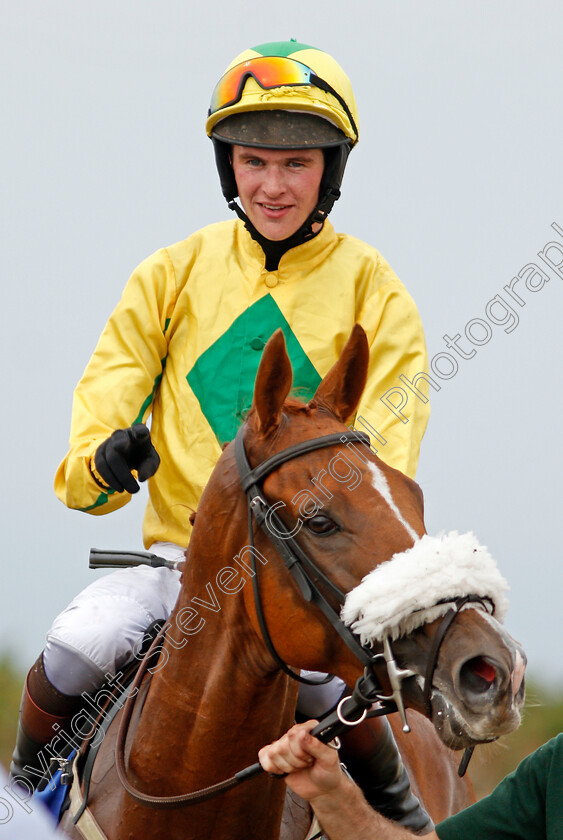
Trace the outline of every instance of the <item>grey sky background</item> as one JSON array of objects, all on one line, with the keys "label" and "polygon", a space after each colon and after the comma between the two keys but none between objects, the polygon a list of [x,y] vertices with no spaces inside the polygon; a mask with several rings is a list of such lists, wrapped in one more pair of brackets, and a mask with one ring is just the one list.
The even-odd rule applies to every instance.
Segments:
[{"label": "grey sky background", "polygon": [[[229,61],[246,46],[293,37],[331,52],[352,78],[360,113],[360,144],[351,156],[341,198],[331,215],[336,228],[375,244],[397,272],[419,305],[431,357],[445,351],[458,358],[459,371],[432,394],[432,413],[417,476],[426,496],[427,531],[472,530],[496,557],[511,586],[507,627],[528,651],[529,672],[557,687],[563,685],[561,533],[561,384],[563,279],[537,256],[549,241],[563,241],[550,224],[563,226],[562,179],[563,8],[558,0],[471,2],[392,0],[256,3],[102,0],[95,3],[22,1],[3,4],[0,57],[3,83],[1,204],[3,405],[1,434],[3,559],[0,598],[0,651],[10,651],[22,671],[36,659],[53,616],[100,573],[88,571],[88,548],[141,548],[142,493],[126,509],[101,518],[66,510],[53,495],[53,474],[67,447],[73,390],[132,269],[148,254],[230,214],[222,198],[204,121],[212,88]],[[535,292],[522,279],[514,288],[524,303],[517,304],[503,289],[532,262],[550,278]],[[498,294],[514,309],[504,325],[487,320],[487,306]],[[460,333],[459,347],[477,354],[466,360],[447,348],[443,336]],[[489,342],[473,347],[464,335],[467,325],[479,341],[488,335],[474,318],[489,324]],[[488,312],[503,321],[499,303]],[[555,263],[563,258],[553,247],[549,253]]]}]

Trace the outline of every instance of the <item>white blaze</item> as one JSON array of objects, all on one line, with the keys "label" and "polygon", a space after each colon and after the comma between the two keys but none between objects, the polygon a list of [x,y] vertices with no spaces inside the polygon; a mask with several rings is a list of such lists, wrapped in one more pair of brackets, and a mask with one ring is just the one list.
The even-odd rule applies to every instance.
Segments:
[{"label": "white blaze", "polygon": [[393,499],[389,486],[385,477],[381,470],[373,463],[369,463],[368,466],[372,474],[372,482],[375,489],[384,499],[399,521],[407,531],[414,541],[418,540],[419,536],[405,519],[398,508]]}]

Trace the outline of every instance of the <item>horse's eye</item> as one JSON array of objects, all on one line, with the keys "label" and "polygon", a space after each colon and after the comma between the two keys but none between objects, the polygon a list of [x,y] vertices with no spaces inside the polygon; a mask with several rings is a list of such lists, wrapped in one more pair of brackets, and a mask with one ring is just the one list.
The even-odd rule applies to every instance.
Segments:
[{"label": "horse's eye", "polygon": [[327,535],[336,531],[338,527],[334,521],[324,514],[318,514],[305,520],[305,525],[313,534],[322,535]]}]

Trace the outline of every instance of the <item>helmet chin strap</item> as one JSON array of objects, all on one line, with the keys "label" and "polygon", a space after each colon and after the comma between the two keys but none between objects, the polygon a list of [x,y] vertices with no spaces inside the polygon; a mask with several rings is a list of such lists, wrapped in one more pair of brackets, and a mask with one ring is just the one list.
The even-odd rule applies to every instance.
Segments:
[{"label": "helmet chin strap", "polygon": [[[313,211],[300,228],[288,238],[281,240],[270,240],[257,230],[236,200],[232,199],[228,204],[229,208],[234,211],[243,222],[251,236],[261,247],[265,255],[265,268],[269,271],[276,271],[282,256],[289,250],[313,238],[319,233],[326,218],[327,212],[323,213],[319,204]],[[313,225],[318,223],[322,226],[317,231],[313,231]]]}]

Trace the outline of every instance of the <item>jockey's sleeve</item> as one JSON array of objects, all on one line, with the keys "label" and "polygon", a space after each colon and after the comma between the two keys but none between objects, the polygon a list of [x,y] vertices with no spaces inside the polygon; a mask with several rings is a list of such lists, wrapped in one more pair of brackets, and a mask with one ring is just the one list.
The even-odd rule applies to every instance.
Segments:
[{"label": "jockey's sleeve", "polygon": [[161,377],[167,354],[166,330],[168,313],[173,309],[176,293],[175,275],[166,251],[162,250],[145,260],[133,273],[126,286],[120,301],[108,321],[74,394],[71,424],[70,448],[55,475],[55,493],[69,507],[95,513],[106,513],[124,505],[130,498],[129,493],[117,493],[100,485],[91,469],[91,459],[99,445],[110,437],[113,432],[145,421],[150,412],[153,398]]},{"label": "jockey's sleeve", "polygon": [[358,319],[366,331],[370,347],[368,381],[353,423],[356,431],[368,433],[378,456],[388,464],[414,478],[418,462],[420,446],[430,414],[428,359],[422,323],[416,307],[410,295],[381,257],[380,271],[388,271],[389,280],[367,299]]}]

